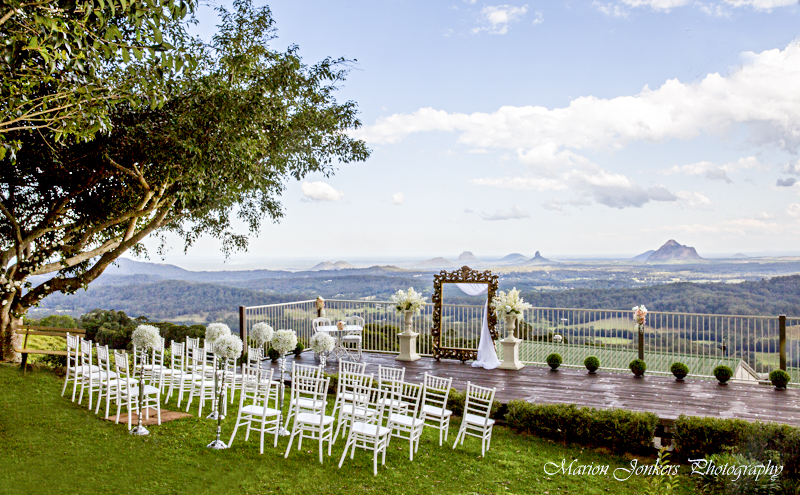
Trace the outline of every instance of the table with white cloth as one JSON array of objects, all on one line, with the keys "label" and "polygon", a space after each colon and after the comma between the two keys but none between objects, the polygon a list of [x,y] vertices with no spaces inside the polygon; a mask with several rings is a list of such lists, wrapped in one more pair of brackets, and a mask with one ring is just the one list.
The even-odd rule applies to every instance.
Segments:
[{"label": "table with white cloth", "polygon": [[349,356],[349,352],[345,346],[342,337],[349,335],[360,335],[363,330],[362,325],[346,325],[341,331],[336,325],[317,326],[316,331],[329,333],[335,339],[336,343],[333,352],[340,360],[344,356]]}]

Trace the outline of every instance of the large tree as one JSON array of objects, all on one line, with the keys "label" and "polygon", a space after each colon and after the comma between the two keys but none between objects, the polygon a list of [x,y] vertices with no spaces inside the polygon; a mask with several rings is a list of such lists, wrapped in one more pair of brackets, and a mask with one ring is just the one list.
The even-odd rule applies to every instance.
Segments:
[{"label": "large tree", "polygon": [[268,47],[275,31],[269,8],[253,8],[247,0],[239,0],[232,13],[220,8],[222,23],[209,46],[194,40],[188,50],[199,63],[184,72],[161,108],[128,103],[115,106],[110,114],[111,132],[86,142],[68,137],[56,142],[49,133],[18,131],[14,136],[21,144],[14,160],[7,156],[0,163],[0,324],[4,337],[1,350],[8,357],[11,333],[29,308],[54,291],[72,293],[96,279],[117,257],[129,250],[140,252],[146,236],[170,231],[181,235],[187,248],[203,233],[222,238],[224,250],[247,248],[247,235],[231,231],[232,213],[247,221],[250,232],[258,232],[262,219],[278,220],[283,214],[279,198],[288,180],[299,179],[311,172],[333,173],[336,163],[367,159],[369,152],[364,143],[350,138],[346,132],[359,126],[355,102],[338,103],[332,94],[347,73],[348,61],[329,58],[310,66],[303,63],[294,46],[282,53]]}]

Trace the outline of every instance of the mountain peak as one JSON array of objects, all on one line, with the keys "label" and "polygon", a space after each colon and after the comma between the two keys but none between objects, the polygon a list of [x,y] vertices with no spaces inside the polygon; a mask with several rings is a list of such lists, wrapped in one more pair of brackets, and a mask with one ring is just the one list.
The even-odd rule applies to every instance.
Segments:
[{"label": "mountain peak", "polygon": [[477,261],[477,259],[472,252],[468,251],[463,251],[458,257],[458,261]]},{"label": "mountain peak", "polygon": [[697,253],[694,247],[685,246],[672,239],[668,241],[648,257],[646,261],[650,262],[659,261],[678,261],[699,260],[703,260]]}]

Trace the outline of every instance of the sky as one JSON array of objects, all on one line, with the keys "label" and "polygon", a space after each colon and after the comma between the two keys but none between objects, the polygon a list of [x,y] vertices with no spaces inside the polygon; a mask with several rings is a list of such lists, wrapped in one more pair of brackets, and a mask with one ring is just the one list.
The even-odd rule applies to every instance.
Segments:
[{"label": "sky", "polygon": [[[701,255],[800,253],[800,7],[794,0],[630,0],[594,2],[368,1],[283,1],[269,2],[278,29],[275,50],[295,45],[308,65],[329,56],[354,60],[350,74],[337,93],[338,101],[356,101],[363,126],[351,135],[366,141],[373,153],[365,163],[339,164],[331,178],[317,173],[287,184],[282,199],[285,216],[278,225],[266,222],[246,253],[236,253],[226,260],[216,239],[203,238],[185,254],[177,239],[163,261],[181,266],[228,269],[278,266],[292,260],[424,259],[438,256],[453,259],[467,249],[480,258],[500,257],[513,252],[551,257],[632,256],[660,246],[670,238],[696,248]],[[208,39],[218,23],[213,7],[207,4],[200,8],[195,32]]]}]

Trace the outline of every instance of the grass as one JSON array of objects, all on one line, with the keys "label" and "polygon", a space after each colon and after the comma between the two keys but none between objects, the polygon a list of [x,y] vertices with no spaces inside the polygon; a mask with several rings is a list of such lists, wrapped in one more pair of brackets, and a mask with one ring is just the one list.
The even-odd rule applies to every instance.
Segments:
[{"label": "grass", "polygon": [[[495,427],[491,450],[481,459],[479,439],[468,438],[464,446],[452,451],[452,443],[439,447],[435,430],[426,429],[413,463],[408,460],[408,442],[393,439],[384,467],[373,478],[370,452],[357,451],[354,460],[346,459],[342,469],[336,469],[344,443],[341,438],[321,466],[317,459],[316,443],[305,444],[303,451],[292,450],[288,459],[282,458],[289,440],[281,437],[277,450],[265,438],[265,455],[258,454],[258,436],[245,443],[241,430],[230,450],[210,451],[204,446],[214,438],[214,423],[198,418],[195,405],[194,416],[151,427],[148,437],[131,437],[124,426],[107,422],[65,397],[60,397],[62,381],[47,369],[35,369],[23,377],[16,366],[1,364],[0,373],[0,492],[7,494],[133,493],[142,494],[263,493],[336,494],[340,493],[435,494],[527,494],[531,493],[568,494],[641,494],[647,489],[645,479],[637,476],[621,483],[610,476],[615,468],[629,466],[631,460],[518,434],[502,426]],[[546,475],[542,467],[549,462],[570,462],[575,457],[583,464],[609,464],[609,476]],[[230,406],[223,427],[223,440],[228,441],[238,406]],[[450,433],[451,443],[456,436],[459,418],[454,418]],[[174,399],[166,408],[175,409]],[[638,461],[652,463],[652,458]],[[691,493],[684,487],[680,493]]]}]

